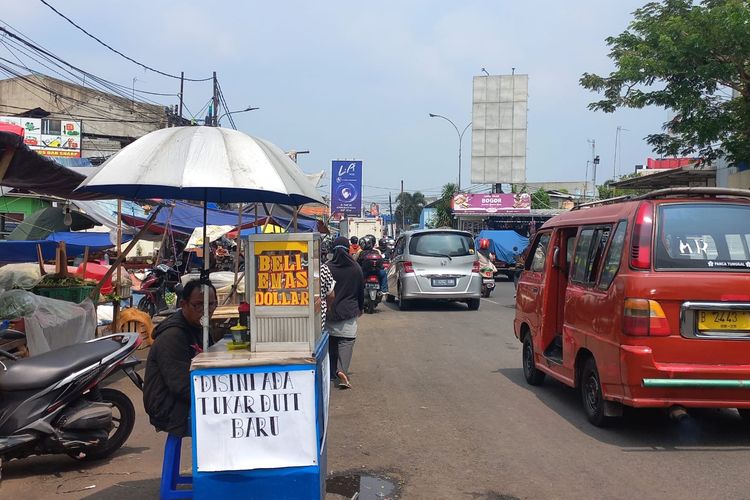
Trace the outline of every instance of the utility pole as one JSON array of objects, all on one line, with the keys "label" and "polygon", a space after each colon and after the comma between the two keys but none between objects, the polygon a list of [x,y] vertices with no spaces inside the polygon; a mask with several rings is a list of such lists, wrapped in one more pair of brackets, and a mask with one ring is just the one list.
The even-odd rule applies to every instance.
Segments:
[{"label": "utility pole", "polygon": [[184,79],[184,72],[181,72],[180,82],[179,103],[179,117],[183,119],[183,101]]},{"label": "utility pole", "polygon": [[389,191],[389,206],[390,222],[391,230],[390,232],[392,237],[395,237],[394,224],[393,216],[392,199],[391,193]]},{"label": "utility pole", "polygon": [[599,163],[599,158],[596,154],[596,144],[595,139],[589,139],[588,141],[592,147],[592,181],[594,193],[594,200],[598,197],[596,181],[596,174],[597,166]]},{"label": "utility pole", "polygon": [[215,70],[213,73],[213,109],[212,126],[218,126],[218,110],[219,104],[218,87],[218,83]]},{"label": "utility pole", "polygon": [[401,180],[401,196],[400,200],[401,208],[401,223],[402,221],[401,227],[401,231],[404,231],[405,227],[405,220],[404,199],[404,182],[405,181]]}]

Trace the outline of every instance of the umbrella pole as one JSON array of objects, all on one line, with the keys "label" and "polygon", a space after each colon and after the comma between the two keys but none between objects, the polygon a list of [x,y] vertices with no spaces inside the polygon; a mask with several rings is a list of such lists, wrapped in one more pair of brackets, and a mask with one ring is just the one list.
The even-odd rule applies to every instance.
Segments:
[{"label": "umbrella pole", "polygon": [[207,233],[207,189],[204,194],[203,227],[203,241],[204,245],[203,258],[204,264],[203,273],[201,273],[201,280],[203,283],[203,315],[202,319],[203,339],[203,351],[207,351],[209,343],[209,286],[208,286],[210,267],[209,268],[210,254],[210,248]]},{"label": "umbrella pole", "polygon": [[242,204],[239,204],[238,215],[238,228],[236,237],[235,242],[236,247],[234,267],[234,283],[231,291],[230,298],[240,297],[237,292],[238,284],[238,278],[240,262],[240,251],[241,237],[242,219],[243,209]]}]

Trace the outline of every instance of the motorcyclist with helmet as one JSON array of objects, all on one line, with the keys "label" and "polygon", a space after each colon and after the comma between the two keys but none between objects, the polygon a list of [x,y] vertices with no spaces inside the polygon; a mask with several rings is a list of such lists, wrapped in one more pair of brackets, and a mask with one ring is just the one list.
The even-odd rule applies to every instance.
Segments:
[{"label": "motorcyclist with helmet", "polygon": [[[359,243],[362,249],[357,258],[357,262],[362,266],[363,273],[368,274],[368,272],[375,272],[379,280],[381,293],[385,293],[388,291],[387,274],[383,267],[383,254],[375,247],[376,239],[374,235],[368,234],[360,239]],[[372,267],[374,262],[376,266],[375,270]]]},{"label": "motorcyclist with helmet", "polygon": [[358,237],[353,235],[350,239],[350,244],[349,253],[353,259],[357,260],[362,250],[361,246],[360,246]]},{"label": "motorcyclist with helmet", "polygon": [[378,249],[383,256],[385,258],[390,260],[392,257],[392,248],[389,244],[389,241],[387,237],[382,237],[378,242]]},{"label": "motorcyclist with helmet", "polygon": [[490,251],[490,243],[489,239],[483,238],[479,240],[479,248],[477,253],[481,271],[488,270],[492,270],[493,274],[497,270],[492,261],[493,259],[493,255]]}]

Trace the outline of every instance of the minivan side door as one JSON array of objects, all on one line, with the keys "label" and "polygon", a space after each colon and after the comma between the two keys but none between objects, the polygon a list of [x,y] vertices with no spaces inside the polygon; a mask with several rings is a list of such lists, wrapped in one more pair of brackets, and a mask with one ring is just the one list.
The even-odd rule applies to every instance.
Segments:
[{"label": "minivan side door", "polygon": [[543,314],[542,307],[545,288],[545,278],[551,235],[551,230],[539,232],[533,242],[526,259],[523,272],[519,280],[517,291],[516,308],[517,319],[526,322],[530,327],[534,345],[534,351],[538,353],[543,351],[538,344],[541,331],[541,319]]}]

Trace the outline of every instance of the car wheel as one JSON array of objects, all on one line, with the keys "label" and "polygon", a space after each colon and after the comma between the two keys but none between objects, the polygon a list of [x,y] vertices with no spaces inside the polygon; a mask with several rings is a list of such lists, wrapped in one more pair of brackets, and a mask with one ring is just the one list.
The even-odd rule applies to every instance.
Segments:
[{"label": "car wheel", "polygon": [[480,304],[480,299],[476,298],[478,299],[470,299],[467,302],[469,311],[475,311],[479,310]]},{"label": "car wheel", "polygon": [[604,413],[604,399],[599,376],[595,361],[593,357],[589,357],[584,366],[580,383],[581,394],[584,411],[590,423],[598,427],[606,426],[611,421]]},{"label": "car wheel", "polygon": [[530,385],[537,386],[542,384],[545,378],[545,373],[537,369],[535,364],[532,338],[530,334],[527,334],[523,342],[522,359],[523,371],[525,379]]},{"label": "car wheel", "polygon": [[403,298],[403,294],[402,287],[403,286],[399,285],[398,290],[398,298],[399,308],[401,311],[405,311],[409,309],[410,304],[407,300]]}]

